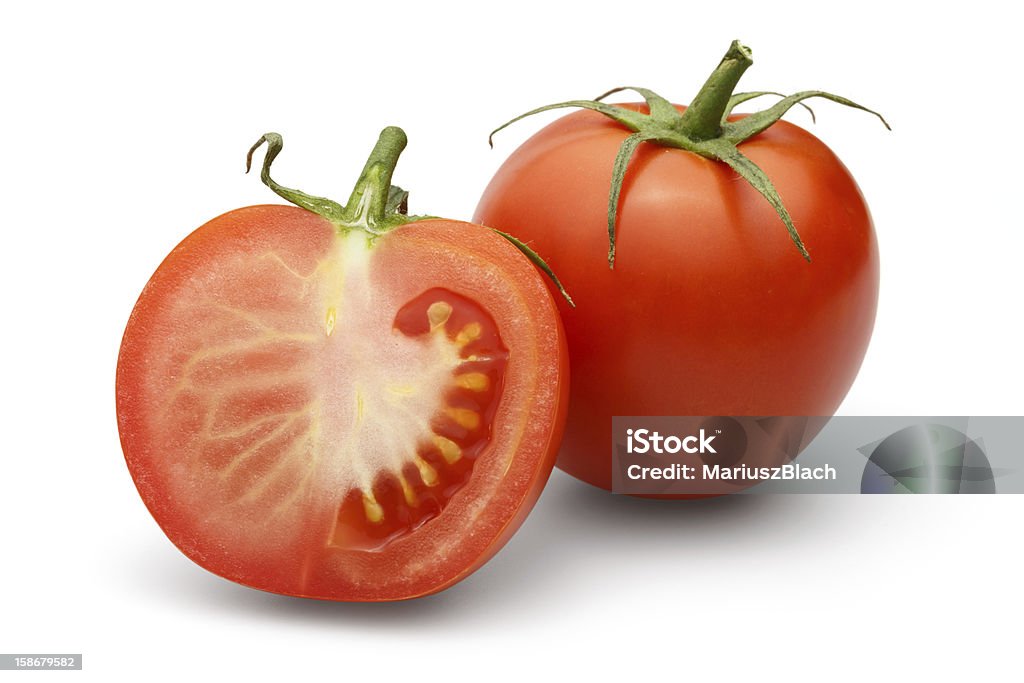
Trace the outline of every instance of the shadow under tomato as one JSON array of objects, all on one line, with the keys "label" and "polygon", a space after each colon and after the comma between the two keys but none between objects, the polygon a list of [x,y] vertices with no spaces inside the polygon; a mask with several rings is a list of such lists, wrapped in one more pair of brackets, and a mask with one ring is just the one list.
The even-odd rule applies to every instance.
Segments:
[{"label": "shadow under tomato", "polygon": [[576,602],[566,597],[566,592],[603,590],[624,574],[651,563],[671,569],[675,578],[685,576],[688,562],[733,552],[738,544],[756,550],[777,543],[782,536],[819,534],[828,508],[814,502],[818,496],[736,495],[688,501],[656,500],[609,494],[556,471],[535,510],[509,544],[478,572],[444,592],[415,600],[392,603],[346,603],[287,597],[246,588],[206,572],[167,546],[159,553],[151,546],[138,549],[130,581],[149,597],[179,608],[298,623],[401,631],[421,629],[424,624],[457,624],[464,627],[498,623],[509,617],[535,618],[546,609]]}]

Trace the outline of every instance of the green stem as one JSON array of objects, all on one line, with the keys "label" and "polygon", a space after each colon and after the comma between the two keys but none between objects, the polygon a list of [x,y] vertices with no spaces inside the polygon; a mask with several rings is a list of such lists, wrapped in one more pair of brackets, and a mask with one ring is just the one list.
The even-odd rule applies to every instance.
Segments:
[{"label": "green stem", "polygon": [[[729,121],[728,116],[736,105],[771,92],[763,91],[734,94],[735,87],[743,74],[752,63],[751,51],[737,41],[733,41],[728,51],[687,109],[681,115],[668,100],[642,87],[614,88],[593,101],[575,100],[537,108],[510,121],[494,131],[498,131],[524,117],[561,107],[578,107],[598,111],[633,132],[623,140],[613,165],[607,216],[609,241],[608,260],[612,268],[616,254],[616,225],[621,192],[630,159],[641,141],[679,149],[727,164],[768,201],[775,210],[800,254],[810,262],[810,256],[779,194],[767,174],[741,152],[737,145],[771,127],[793,106],[811,98],[821,98],[874,114],[889,129],[888,124],[880,114],[846,98],[822,91],[808,90],[785,97],[771,108]],[[600,102],[605,96],[630,88],[642,95],[649,106],[649,115]]]},{"label": "green stem", "polygon": [[678,121],[679,130],[693,141],[706,140],[719,137],[722,132],[722,120],[734,91],[742,75],[752,63],[751,51],[737,41],[733,41],[729,50]]},{"label": "green stem", "polygon": [[[407,136],[401,128],[390,126],[382,130],[345,207],[327,198],[317,197],[279,184],[270,175],[271,166],[283,147],[283,139],[279,134],[271,132],[264,134],[249,150],[246,160],[246,173],[251,169],[253,154],[263,144],[268,145],[261,171],[261,180],[277,194],[291,203],[315,213],[333,223],[339,231],[362,230],[376,237],[402,225],[428,219],[428,216],[407,216],[408,192],[390,183],[399,157],[407,145]],[[524,254],[552,280],[571,307],[576,305],[552,270],[539,255],[524,243],[507,233],[494,231],[508,240]]]},{"label": "green stem", "polygon": [[349,226],[362,228],[374,234],[380,233],[377,227],[385,222],[392,177],[399,157],[407,145],[407,136],[401,128],[390,126],[382,130],[345,207],[344,222]]},{"label": "green stem", "polygon": [[267,133],[254,144],[247,155],[246,170],[250,169],[254,152],[265,143],[268,147],[261,171],[261,180],[277,194],[292,203],[320,215],[344,231],[355,229],[363,230],[373,235],[380,235],[398,226],[424,218],[406,215],[408,193],[390,183],[398,159],[407,144],[407,137],[402,129],[391,126],[383,130],[353,190],[348,204],[344,206],[327,198],[314,196],[279,184],[270,175],[271,166],[283,147],[283,138],[277,133]]},{"label": "green stem", "polygon": [[334,223],[340,221],[344,211],[344,207],[330,199],[307,194],[297,189],[286,187],[276,182],[270,175],[270,169],[274,161],[283,148],[283,138],[278,134],[271,131],[262,136],[249,150],[246,160],[246,173],[250,172],[254,153],[262,144],[267,143],[267,150],[261,170],[261,181],[282,198],[300,207],[315,213]]}]

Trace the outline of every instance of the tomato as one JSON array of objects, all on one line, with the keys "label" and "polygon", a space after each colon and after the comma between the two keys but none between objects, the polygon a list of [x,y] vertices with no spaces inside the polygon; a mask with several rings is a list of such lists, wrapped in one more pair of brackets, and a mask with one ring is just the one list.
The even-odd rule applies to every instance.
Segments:
[{"label": "tomato", "polygon": [[[693,136],[677,144],[669,125],[684,127],[688,107],[672,105],[649,91],[639,89],[647,103],[613,106],[598,102],[574,102],[559,106],[588,106],[541,129],[511,155],[488,184],[473,221],[505,230],[513,230],[543,255],[575,294],[576,309],[562,308],[574,376],[564,443],[557,464],[562,470],[595,486],[612,489],[612,416],[715,415],[831,416],[853,383],[870,339],[878,299],[879,254],[869,209],[853,178],[833,152],[806,130],[782,121],[765,127],[730,151],[720,146],[745,117],[731,116],[720,126],[719,139]],[[790,235],[768,195],[743,180],[754,174],[736,150],[772,182],[794,226],[800,231]],[[647,132],[631,157],[617,201],[608,202],[613,170],[625,141]],[[750,53],[736,43],[715,74],[732,70],[728,99]],[[711,114],[716,125],[734,105],[759,93],[732,97]],[[614,228],[614,269],[604,255],[609,252],[609,224]],[[798,95],[783,101],[787,108],[810,94]],[[703,108],[708,109],[708,93],[722,96],[705,86]],[[812,93],[859,106],[827,93]]]},{"label": "tomato", "polygon": [[[517,529],[537,499],[553,466],[565,415],[568,383],[565,343],[555,304],[536,269],[511,242],[482,226],[442,219],[414,219],[395,212],[401,192],[389,186],[391,168],[406,139],[393,127],[381,136],[386,159],[371,159],[348,207],[334,206],[269,182],[269,165],[281,145],[273,135],[263,178],[280,194],[323,213],[287,206],[253,206],[225,213],[194,231],[170,253],[145,287],[127,325],[118,361],[116,390],[118,421],[126,463],[146,505],[169,539],[192,560],[215,574],[254,588],[295,596],[360,601],[407,599],[440,591],[467,576],[493,555]],[[383,197],[390,189],[389,213],[383,212]]]}]

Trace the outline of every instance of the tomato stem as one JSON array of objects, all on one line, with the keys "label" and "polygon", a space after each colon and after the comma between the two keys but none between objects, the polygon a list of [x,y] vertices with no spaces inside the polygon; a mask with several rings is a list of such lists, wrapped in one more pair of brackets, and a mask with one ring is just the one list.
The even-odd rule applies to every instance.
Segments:
[{"label": "tomato stem", "polygon": [[338,203],[326,198],[313,196],[294,189],[285,187],[274,181],[270,174],[271,165],[283,148],[283,137],[273,132],[267,132],[249,149],[246,160],[246,173],[250,172],[253,154],[262,144],[266,143],[268,147],[261,170],[261,180],[277,194],[291,203],[315,213],[333,222],[340,221],[345,209]]},{"label": "tomato stem", "polygon": [[291,203],[320,215],[334,224],[340,231],[361,230],[376,236],[401,225],[426,218],[425,216],[406,216],[408,192],[390,184],[397,161],[407,143],[407,136],[401,128],[390,126],[382,131],[345,206],[332,200],[307,194],[298,190],[282,186],[270,177],[270,168],[283,147],[283,138],[277,133],[266,133],[252,147],[247,154],[246,171],[250,170],[254,152],[265,143],[268,147],[261,171],[261,180],[277,194]]},{"label": "tomato stem", "polygon": [[[391,187],[391,179],[399,158],[407,144],[407,136],[400,127],[390,126],[382,130],[345,207],[343,221],[346,226],[361,228],[372,234],[379,234],[392,226],[389,215],[389,198],[394,190],[403,191]],[[391,210],[392,216],[397,212]]]},{"label": "tomato stem", "polygon": [[[429,216],[407,216],[408,192],[390,183],[399,158],[407,144],[407,136],[400,127],[390,126],[382,130],[375,145],[368,158],[346,205],[342,205],[330,199],[314,196],[280,185],[270,175],[271,166],[283,148],[283,137],[276,133],[266,133],[249,149],[246,161],[246,173],[250,171],[254,152],[264,143],[268,145],[261,171],[261,180],[277,194],[291,203],[320,215],[335,225],[339,231],[361,230],[375,237],[399,226],[429,218]],[[551,269],[540,256],[524,243],[507,233],[494,231],[509,241],[550,278],[571,307],[576,305]]]},{"label": "tomato stem", "polygon": [[689,106],[678,119],[678,130],[693,140],[706,140],[721,136],[724,115],[734,91],[742,75],[752,63],[750,50],[734,40],[718,66],[704,84]]}]

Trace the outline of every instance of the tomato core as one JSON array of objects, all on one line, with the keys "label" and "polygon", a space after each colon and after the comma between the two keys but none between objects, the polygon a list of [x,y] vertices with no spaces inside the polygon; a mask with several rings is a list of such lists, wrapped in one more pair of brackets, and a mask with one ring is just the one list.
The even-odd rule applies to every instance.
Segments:
[{"label": "tomato core", "polygon": [[418,296],[401,308],[395,317],[394,330],[408,337],[419,338],[441,333],[458,350],[459,360],[444,398],[444,408],[430,420],[431,437],[421,442],[399,470],[380,472],[369,491],[354,487],[344,494],[330,542],[332,546],[358,550],[377,550],[415,530],[440,514],[452,498],[470,479],[476,459],[491,439],[491,427],[501,393],[508,352],[501,340],[494,320],[474,301],[442,288],[433,288]]}]

